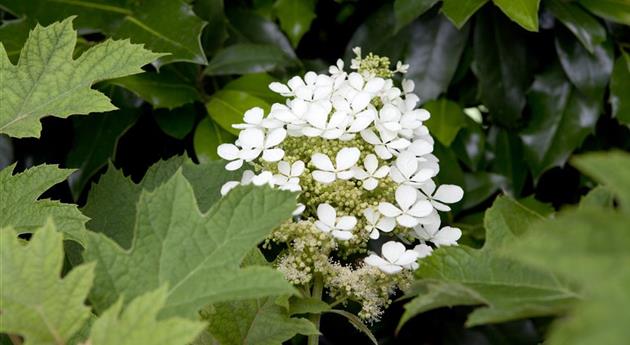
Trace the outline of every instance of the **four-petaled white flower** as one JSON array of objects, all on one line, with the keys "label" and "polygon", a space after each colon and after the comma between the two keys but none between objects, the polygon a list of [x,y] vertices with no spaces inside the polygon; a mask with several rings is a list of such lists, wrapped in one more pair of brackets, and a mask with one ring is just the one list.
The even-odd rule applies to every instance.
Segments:
[{"label": "four-petaled white flower", "polygon": [[398,207],[388,202],[380,202],[378,209],[380,213],[387,217],[395,218],[398,224],[404,227],[413,227],[420,223],[420,218],[427,216],[432,213],[433,207],[429,201],[418,198],[418,192],[415,188],[405,185],[400,185],[395,192],[395,196]]},{"label": "four-petaled white flower", "polygon": [[222,186],[220,191],[221,195],[225,195],[231,191],[231,190],[239,185],[246,185],[253,184],[257,186],[268,185],[272,187],[274,186],[272,173],[268,171],[264,171],[257,175],[250,170],[244,171],[242,176],[241,181],[228,181]]},{"label": "four-petaled white flower", "polygon": [[311,162],[318,170],[312,171],[312,177],[318,182],[326,184],[331,183],[337,179],[347,180],[353,177],[353,173],[351,169],[358,161],[360,154],[359,149],[352,147],[350,148],[343,148],[336,154],[335,166],[327,155],[320,153],[313,154],[311,158]]},{"label": "four-petaled white flower", "polygon": [[398,155],[399,151],[406,149],[411,143],[408,139],[397,137],[397,134],[388,131],[380,132],[380,137],[375,134],[371,129],[367,129],[360,132],[361,137],[367,142],[373,145],[376,154],[381,158],[386,160],[391,159],[394,155]]},{"label": "four-petaled white flower", "polygon": [[418,252],[411,250],[407,250],[405,246],[402,243],[394,241],[389,241],[382,245],[381,251],[382,257],[375,254],[372,254],[366,258],[364,260],[367,265],[378,267],[383,273],[392,274],[400,272],[404,268],[409,267],[418,259]]},{"label": "four-petaled white flower", "polygon": [[254,107],[254,108],[247,110],[244,115],[243,119],[245,123],[232,125],[233,128],[240,129],[244,129],[255,128],[253,129],[277,128],[282,127],[284,123],[271,117],[264,118],[264,113],[263,109],[258,107]]},{"label": "four-petaled white flower", "polygon": [[426,197],[431,203],[435,209],[446,212],[452,210],[447,204],[451,204],[460,201],[463,197],[463,189],[457,185],[445,184],[441,185],[436,189],[436,184],[432,180],[428,180],[426,183],[420,186],[421,191],[424,193]]},{"label": "four-petaled white flower", "polygon": [[420,224],[414,228],[414,237],[415,237],[422,241],[429,241],[438,246],[450,246],[457,245],[457,242],[462,234],[461,230],[458,228],[447,226],[440,228],[441,224],[439,216],[436,221],[426,224]]},{"label": "four-petaled white flower", "polygon": [[347,240],[353,238],[352,230],[355,226],[357,222],[356,218],[352,216],[345,216],[337,217],[336,210],[328,204],[320,204],[317,208],[317,213],[318,219],[315,223],[316,227],[323,232],[332,234],[336,238],[342,240]]},{"label": "four-petaled white flower", "polygon": [[348,75],[348,87],[344,89],[343,93],[345,94],[346,98],[350,100],[350,105],[354,112],[358,112],[366,108],[374,96],[381,91],[385,84],[385,80],[377,77],[366,81],[361,74],[354,72]]},{"label": "four-petaled white flower", "polygon": [[419,168],[419,164],[418,160],[413,153],[406,151],[400,154],[397,158],[394,165],[390,171],[390,176],[393,181],[397,183],[417,187],[428,181],[434,175],[434,171],[432,169],[424,168]]},{"label": "four-petaled white flower", "polygon": [[301,189],[299,176],[301,176],[305,169],[305,165],[303,161],[298,160],[292,164],[285,161],[278,162],[278,169],[279,173],[273,176],[274,180],[274,184],[280,187],[280,189],[294,191],[300,191]]},{"label": "four-petaled white flower", "polygon": [[380,236],[380,232],[390,233],[395,227],[396,223],[394,218],[383,217],[379,212],[371,208],[366,208],[363,213],[366,220],[367,221],[366,230],[370,232],[369,237],[373,239],[378,239]]},{"label": "four-petaled white flower", "polygon": [[339,139],[346,134],[346,129],[352,119],[346,113],[338,111],[333,112],[329,119],[332,108],[332,104],[329,102],[315,102],[310,105],[306,118],[308,125],[303,127],[302,132],[305,136],[312,137],[320,136],[326,139]]},{"label": "four-petaled white flower", "polygon": [[298,76],[291,78],[286,85],[275,81],[268,86],[273,91],[287,97],[293,96],[308,101],[315,101],[329,97],[332,91],[333,83],[333,79],[329,76],[320,74],[310,71],[305,74],[304,79]]},{"label": "four-petaled white flower", "polygon": [[244,161],[250,162],[255,159],[260,155],[261,151],[259,148],[259,141],[264,141],[264,133],[261,129],[250,128],[241,131],[235,144],[230,144],[228,143],[219,145],[217,149],[218,156],[231,162],[226,165],[226,169],[231,171],[239,169],[243,164]]},{"label": "four-petaled white flower", "polygon": [[362,186],[367,190],[374,190],[378,185],[378,179],[382,179],[388,175],[390,168],[387,166],[378,167],[378,160],[376,156],[372,154],[366,156],[364,162],[364,166],[365,170],[357,166],[352,167],[353,177],[356,179],[363,181]]}]

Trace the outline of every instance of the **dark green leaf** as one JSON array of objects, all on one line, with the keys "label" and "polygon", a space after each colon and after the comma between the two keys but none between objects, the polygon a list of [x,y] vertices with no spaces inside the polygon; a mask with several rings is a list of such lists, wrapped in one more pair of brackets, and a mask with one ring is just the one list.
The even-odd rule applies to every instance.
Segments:
[{"label": "dark green leaf", "polygon": [[407,47],[409,31],[405,28],[397,33],[394,33],[396,22],[391,6],[383,6],[360,25],[354,33],[347,45],[345,56],[347,61],[354,57],[352,50],[355,47],[361,47],[363,52],[366,54],[370,52],[382,56],[388,56],[392,62],[402,59],[403,54]]},{"label": "dark green leaf", "polygon": [[394,3],[394,13],[396,20],[396,26],[395,30],[397,31],[401,28],[407,25],[427,11],[436,4],[439,0],[396,0]]},{"label": "dark green leaf", "polygon": [[610,83],[610,94],[609,99],[612,109],[612,115],[618,119],[622,123],[630,126],[630,55],[626,53],[622,53],[615,63]]},{"label": "dark green leaf", "polygon": [[444,0],[443,2],[442,11],[446,17],[450,19],[458,28],[461,28],[477,10],[483,6],[488,0]]},{"label": "dark green leaf", "polygon": [[524,28],[530,31],[538,31],[538,11],[540,0],[493,0],[494,4],[498,6],[508,17]]},{"label": "dark green leaf", "polygon": [[431,118],[424,123],[429,129],[433,136],[446,146],[450,146],[460,129],[466,125],[466,119],[462,109],[457,103],[446,99],[439,99],[441,100],[432,101],[425,104],[423,107],[431,113]]},{"label": "dark green leaf", "polygon": [[602,98],[613,68],[613,48],[610,42],[594,46],[594,54],[591,54],[565,30],[557,30],[555,44],[557,53],[562,66],[569,79],[581,92],[593,99],[598,99]]},{"label": "dark green leaf", "polygon": [[498,127],[492,127],[489,133],[488,139],[489,145],[494,155],[489,170],[493,172],[497,173],[506,177],[506,188],[513,196],[518,196],[523,189],[527,175],[527,166],[523,156],[523,146],[519,137],[514,133]]},{"label": "dark green leaf", "polygon": [[217,149],[220,144],[234,142],[236,136],[231,133],[226,131],[219,126],[210,118],[205,118],[198,124],[194,134],[193,145],[196,157],[201,162],[206,162],[212,160],[219,160],[220,158],[217,153]]},{"label": "dark green leaf", "polygon": [[169,135],[180,140],[184,138],[192,131],[195,124],[196,115],[195,106],[188,104],[172,110],[158,109],[153,112],[154,118],[162,130]]},{"label": "dark green leaf", "polygon": [[473,70],[479,80],[480,96],[483,102],[489,109],[491,115],[496,122],[507,127],[514,127],[521,118],[526,101],[525,93],[530,83],[529,63],[525,38],[515,26],[502,16],[497,13],[488,11],[479,15],[474,34],[474,66]]},{"label": "dark green leaf", "polygon": [[505,183],[505,177],[495,174],[480,171],[475,173],[464,173],[465,183],[463,187],[465,191],[462,208],[467,209],[475,206],[486,200],[496,193]]},{"label": "dark green leaf", "polygon": [[12,63],[17,63],[19,55],[23,45],[27,38],[31,27],[30,23],[25,19],[18,19],[14,20],[5,20],[0,27],[0,41],[3,44],[7,54]]},{"label": "dark green leaf", "polygon": [[477,170],[485,152],[485,145],[486,141],[484,129],[480,125],[469,119],[466,119],[467,125],[459,132],[451,146],[458,157],[472,172]]},{"label": "dark green leaf", "polygon": [[202,45],[207,56],[214,55],[228,37],[227,26],[227,19],[224,12],[224,0],[195,0],[193,3],[194,11],[200,18],[207,22],[207,24],[204,28],[201,38]]},{"label": "dark green leaf", "polygon": [[[434,154],[440,159],[440,171],[436,179],[439,184],[449,184],[464,185],[464,174],[455,154],[454,151],[444,146],[437,140],[434,145]],[[454,208],[458,208],[457,204]]]},{"label": "dark green leaf", "polygon": [[241,74],[257,73],[269,71],[284,67],[290,64],[290,60],[283,51],[276,47],[271,45],[253,44],[235,44],[219,51],[208,64],[204,72],[207,75],[218,75]]},{"label": "dark green leaf", "polygon": [[159,59],[162,64],[177,61],[186,61],[202,64],[208,62],[202,50],[199,38],[204,24],[202,20],[195,16],[190,5],[182,0],[156,0],[144,1],[120,0],[113,3],[99,0],[65,1],[45,0],[5,0],[2,5],[18,16],[24,15],[42,24],[48,24],[65,18],[69,16],[80,14],[75,21],[77,28],[93,31],[101,31],[115,38],[125,39],[130,38],[133,43],[144,43],[147,49],[157,52],[172,54]]},{"label": "dark green leaf", "polygon": [[128,109],[124,108],[110,113],[93,115],[88,117],[73,117],[72,121],[74,129],[74,144],[68,155],[66,162],[67,167],[80,169],[72,174],[69,179],[71,191],[75,199],[78,199],[81,193],[93,175],[106,165],[108,160],[113,159],[116,151],[118,140],[136,121],[138,117],[138,112],[134,109]]},{"label": "dark green leaf", "polygon": [[408,72],[405,77],[414,81],[417,91],[420,95],[423,102],[435,99],[446,90],[457,68],[458,63],[468,38],[469,26],[459,30],[441,14],[431,18],[424,18],[412,24],[410,28],[411,33],[409,49],[404,61],[410,65]]},{"label": "dark green leaf", "polygon": [[603,43],[606,39],[606,30],[601,24],[580,6],[574,3],[557,0],[550,0],[545,3],[547,8],[551,11],[553,15],[563,23],[580,41],[590,53],[594,53],[596,45]]},{"label": "dark green leaf", "polygon": [[286,55],[292,58],[296,57],[295,53],[290,43],[287,38],[276,24],[270,20],[252,11],[240,9],[230,9],[227,13],[230,23],[230,35],[239,43],[250,43],[268,45],[274,46],[284,51]]},{"label": "dark green leaf", "polygon": [[532,117],[528,126],[520,135],[524,143],[525,157],[532,172],[534,179],[537,180],[543,172],[552,167],[564,165],[573,150],[579,146],[587,135],[593,131],[600,114],[602,102],[597,100],[592,100],[579,92],[565,77],[559,67],[555,66],[537,77],[529,94],[529,101],[532,112]]},{"label": "dark green leaf", "polygon": [[287,35],[291,41],[293,47],[297,47],[303,35],[309,30],[311,23],[316,16],[315,13],[315,0],[277,0],[274,5],[275,13],[279,20],[282,29]]},{"label": "dark green leaf", "polygon": [[268,86],[271,83],[277,81],[276,79],[265,73],[260,73],[258,74],[247,74],[231,81],[223,87],[223,90],[241,91],[264,100],[271,104],[274,103],[284,103],[285,99],[286,98],[270,90]]},{"label": "dark green leaf", "polygon": [[239,130],[232,127],[233,124],[242,123],[244,113],[248,110],[254,107],[260,107],[264,109],[266,114],[271,106],[262,99],[241,91],[222,90],[212,95],[206,106],[209,116],[220,126],[227,131],[235,135],[239,135]]},{"label": "dark green leaf", "polygon": [[608,20],[622,24],[630,25],[630,2],[622,0],[578,0],[580,4],[587,8],[590,11]]},{"label": "dark green leaf", "polygon": [[375,337],[370,330],[361,319],[360,319],[355,315],[349,312],[342,310],[336,309],[333,309],[326,312],[331,313],[343,316],[345,318],[356,328],[367,336],[373,344],[378,345],[378,342]]}]

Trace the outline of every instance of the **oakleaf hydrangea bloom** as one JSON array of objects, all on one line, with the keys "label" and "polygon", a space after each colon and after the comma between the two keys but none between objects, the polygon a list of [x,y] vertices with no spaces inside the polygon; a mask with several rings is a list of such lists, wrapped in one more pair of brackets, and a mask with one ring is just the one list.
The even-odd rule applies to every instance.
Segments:
[{"label": "oakleaf hydrangea bloom", "polygon": [[399,62],[391,71],[389,59],[369,54],[363,57],[357,47],[349,71],[340,59],[325,75],[312,72],[268,85],[271,90],[287,98],[285,102],[272,105],[267,115],[261,108],[250,109],[244,115],[243,123],[233,125],[241,131],[235,143],[219,145],[218,155],[228,161],[226,170],[236,170],[248,165],[241,180],[227,182],[220,192],[225,195],[238,185],[265,185],[298,193],[298,205],[293,218],[274,230],[265,243],[265,248],[284,248],[274,262],[287,279],[300,288],[309,289],[315,280],[323,282],[329,296],[341,301],[352,300],[361,304],[360,317],[367,321],[377,320],[388,303],[391,293],[410,284],[411,274],[436,247],[456,245],[462,233],[459,229],[441,224],[440,212],[449,212],[451,205],[462,199],[464,190],[454,185],[437,185],[434,180],[439,173],[439,158],[432,154],[434,141],[424,123],[430,116],[429,112],[418,107],[420,99],[414,92],[414,82],[405,79],[399,84],[394,77],[398,73],[405,73],[409,66]]}]

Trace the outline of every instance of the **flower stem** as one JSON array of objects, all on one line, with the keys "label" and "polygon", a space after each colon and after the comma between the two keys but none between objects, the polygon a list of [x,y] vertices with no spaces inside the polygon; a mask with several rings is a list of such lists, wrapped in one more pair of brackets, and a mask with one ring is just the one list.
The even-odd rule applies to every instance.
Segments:
[{"label": "flower stem", "polygon": [[[320,273],[314,276],[314,281],[311,296],[313,298],[321,300],[323,295],[323,279]],[[320,328],[320,324],[321,314],[317,313],[318,314],[311,314],[309,319],[315,326],[318,332]],[[319,345],[319,334],[315,335],[309,335],[308,340],[308,345]]]}]

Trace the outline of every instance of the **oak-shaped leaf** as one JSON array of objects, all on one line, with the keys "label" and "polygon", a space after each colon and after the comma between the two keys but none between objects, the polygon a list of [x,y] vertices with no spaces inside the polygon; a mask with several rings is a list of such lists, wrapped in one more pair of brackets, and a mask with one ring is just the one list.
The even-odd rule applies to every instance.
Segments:
[{"label": "oak-shaped leaf", "polygon": [[[195,317],[197,311],[208,304],[213,303],[294,293],[294,289],[283,277],[281,273],[269,267],[255,266],[240,268],[241,261],[249,251],[283,221],[289,219],[296,205],[296,198],[293,193],[254,186],[238,187],[216,203],[204,215],[199,209],[191,186],[179,169],[169,180],[152,191],[142,191],[137,204],[133,241],[130,249],[126,250],[102,233],[88,233],[88,245],[83,255],[86,261],[97,260],[95,286],[91,294],[91,300],[96,310],[102,311],[123,295],[127,298],[134,298],[149,290],[168,284],[167,300],[160,317],[171,316]],[[114,212],[110,217],[118,216]]]},{"label": "oak-shaped leaf", "polygon": [[91,88],[95,82],[125,76],[142,72],[141,67],[163,55],[145,50],[142,45],[132,44],[127,40],[107,40],[88,49],[76,59],[72,58],[77,39],[77,34],[72,25],[73,16],[45,27],[38,25],[32,30],[21,52],[17,66],[11,63],[3,45],[0,43],[0,70],[3,76],[0,80],[0,132],[15,137],[39,137],[41,129],[40,118],[49,115],[63,118],[76,114],[84,114],[109,111],[117,109],[104,94]]}]

